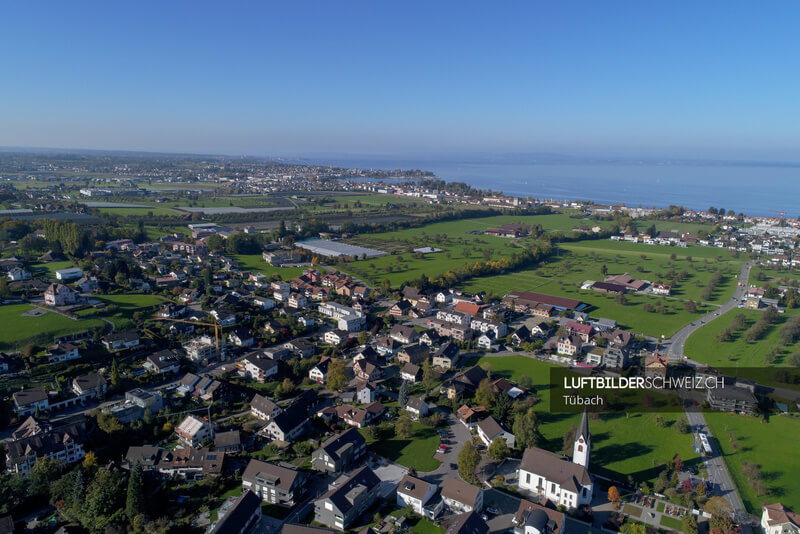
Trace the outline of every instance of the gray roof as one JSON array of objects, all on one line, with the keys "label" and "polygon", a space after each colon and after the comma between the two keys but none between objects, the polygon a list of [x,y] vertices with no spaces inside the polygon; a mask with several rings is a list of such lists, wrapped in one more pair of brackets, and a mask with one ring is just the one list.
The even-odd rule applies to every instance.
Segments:
[{"label": "gray roof", "polygon": [[478,428],[486,435],[490,438],[492,438],[505,431],[502,427],[493,417],[490,416],[478,423]]},{"label": "gray roof", "polygon": [[260,516],[261,500],[255,493],[248,490],[239,498],[234,506],[227,512],[223,518],[218,521],[211,532],[215,534],[239,534],[244,531],[248,530],[248,526],[252,529],[252,525],[248,525],[254,514],[258,513]]},{"label": "gray roof", "polygon": [[482,519],[478,513],[473,511],[457,515],[445,531],[445,534],[488,534],[490,528]]},{"label": "gray roof", "polygon": [[397,492],[410,496],[421,501],[426,495],[431,484],[421,479],[406,474],[401,481],[397,488]]},{"label": "gray roof", "polygon": [[590,438],[588,424],[587,411],[584,409],[579,426],[576,432],[576,440],[582,436],[587,442]]},{"label": "gray roof", "polygon": [[40,402],[48,399],[48,395],[44,388],[29,388],[31,389],[26,389],[13,393],[14,402],[19,406],[25,406],[36,402]]},{"label": "gray roof", "polygon": [[448,477],[443,480],[441,493],[443,498],[454,500],[461,503],[474,505],[478,498],[481,489],[456,478]]},{"label": "gray roof", "polygon": [[351,473],[343,483],[338,486],[331,489],[321,496],[317,501],[328,500],[343,514],[346,514],[352,507],[357,495],[365,491],[370,492],[374,490],[381,481],[368,466],[364,466]]},{"label": "gray roof", "polygon": [[299,482],[298,475],[303,474],[296,470],[257,460],[251,459],[246,468],[242,476],[242,480],[248,482],[253,483],[258,479],[267,480],[275,487],[289,491],[294,485],[296,481]]},{"label": "gray roof", "polygon": [[331,457],[335,459],[339,458],[347,451],[362,444],[366,444],[365,438],[355,428],[351,428],[339,434],[334,435],[323,442],[318,450],[322,450]]},{"label": "gray roof", "polygon": [[527,448],[524,453],[519,469],[543,476],[547,481],[555,482],[561,486],[577,494],[582,486],[591,484],[591,478],[588,471],[584,466],[571,462],[568,457],[537,448]]}]

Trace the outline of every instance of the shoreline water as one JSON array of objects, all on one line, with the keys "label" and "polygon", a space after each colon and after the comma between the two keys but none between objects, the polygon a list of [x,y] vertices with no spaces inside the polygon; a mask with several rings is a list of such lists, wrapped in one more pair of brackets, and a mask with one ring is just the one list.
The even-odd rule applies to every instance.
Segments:
[{"label": "shoreline water", "polygon": [[785,211],[790,219],[800,215],[800,210],[793,202],[800,194],[800,168],[792,166],[750,165],[716,165],[599,164],[561,163],[557,164],[469,163],[438,162],[431,160],[343,160],[329,161],[332,164],[368,169],[417,168],[434,172],[438,178],[448,181],[461,181],[479,189],[499,191],[509,195],[561,200],[588,200],[603,204],[621,203],[630,206],[666,208],[670,205],[680,205],[690,209],[705,210],[711,206],[753,216],[778,216],[777,211]]}]

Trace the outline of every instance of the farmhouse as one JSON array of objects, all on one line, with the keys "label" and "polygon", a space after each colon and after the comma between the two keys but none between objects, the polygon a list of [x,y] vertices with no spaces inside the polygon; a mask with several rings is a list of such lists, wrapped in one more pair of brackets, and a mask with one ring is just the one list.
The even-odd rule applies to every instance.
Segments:
[{"label": "farmhouse", "polygon": [[534,313],[535,308],[540,305],[548,306],[560,310],[580,310],[584,308],[586,304],[578,300],[563,297],[559,297],[538,293],[522,291],[514,291],[504,297],[503,302],[507,309],[522,312],[527,312]]}]

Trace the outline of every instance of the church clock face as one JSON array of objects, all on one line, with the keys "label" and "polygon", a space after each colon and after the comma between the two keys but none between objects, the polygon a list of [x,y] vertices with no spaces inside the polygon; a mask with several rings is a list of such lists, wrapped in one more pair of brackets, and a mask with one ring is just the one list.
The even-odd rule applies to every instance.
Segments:
[{"label": "church clock face", "polygon": [[583,438],[579,438],[579,443],[583,443],[584,442]]}]

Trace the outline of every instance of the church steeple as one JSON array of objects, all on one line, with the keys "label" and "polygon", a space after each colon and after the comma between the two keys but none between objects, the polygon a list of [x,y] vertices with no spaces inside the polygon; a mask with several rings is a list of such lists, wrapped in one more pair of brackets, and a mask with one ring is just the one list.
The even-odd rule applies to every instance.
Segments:
[{"label": "church steeple", "polygon": [[588,469],[591,446],[591,437],[589,432],[588,423],[587,411],[584,409],[579,427],[576,432],[573,453],[573,463],[581,465]]}]

